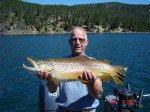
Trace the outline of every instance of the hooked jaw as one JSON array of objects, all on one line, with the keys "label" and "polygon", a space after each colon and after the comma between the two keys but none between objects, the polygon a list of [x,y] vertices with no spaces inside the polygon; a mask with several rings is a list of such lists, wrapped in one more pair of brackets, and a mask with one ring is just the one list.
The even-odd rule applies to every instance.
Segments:
[{"label": "hooked jaw", "polygon": [[23,65],[22,67],[28,71],[33,72],[35,72],[37,70],[33,67],[29,67],[24,64]]},{"label": "hooked jaw", "polygon": [[39,69],[39,67],[36,60],[34,60],[31,58],[26,58],[28,62],[32,65],[33,65],[33,67],[25,66],[27,65],[23,64],[23,68],[30,72],[34,73],[38,71]]}]

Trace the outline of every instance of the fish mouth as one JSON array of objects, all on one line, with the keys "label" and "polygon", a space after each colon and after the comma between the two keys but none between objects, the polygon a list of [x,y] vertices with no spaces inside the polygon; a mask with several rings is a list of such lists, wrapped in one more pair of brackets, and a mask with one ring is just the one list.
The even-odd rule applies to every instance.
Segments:
[{"label": "fish mouth", "polygon": [[36,70],[34,67],[30,67],[25,65],[24,63],[22,66],[22,67],[27,70],[33,72],[37,71]]},{"label": "fish mouth", "polygon": [[33,72],[38,71],[39,70],[39,66],[37,65],[37,61],[31,58],[27,57],[26,60],[33,66],[31,67],[30,67],[24,64],[23,65],[22,67],[27,70]]}]

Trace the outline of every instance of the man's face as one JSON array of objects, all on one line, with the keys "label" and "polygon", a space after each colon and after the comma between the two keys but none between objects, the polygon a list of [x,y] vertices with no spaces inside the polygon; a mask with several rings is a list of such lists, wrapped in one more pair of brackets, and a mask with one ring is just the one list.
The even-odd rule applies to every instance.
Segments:
[{"label": "man's face", "polygon": [[85,36],[85,32],[81,30],[77,30],[73,32],[72,35],[71,39],[69,41],[72,51],[72,55],[75,56],[84,55],[85,54],[85,50],[88,43],[87,37],[86,39]]}]

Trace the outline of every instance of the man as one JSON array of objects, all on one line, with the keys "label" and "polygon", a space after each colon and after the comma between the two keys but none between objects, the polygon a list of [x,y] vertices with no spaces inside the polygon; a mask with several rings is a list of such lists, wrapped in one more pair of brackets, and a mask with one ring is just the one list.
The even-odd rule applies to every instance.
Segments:
[{"label": "man", "polygon": [[[91,81],[86,84],[83,84],[83,83],[79,81],[67,82],[60,82],[59,85],[57,85],[51,80],[51,76],[45,72],[41,72],[36,75],[41,79],[44,79],[48,81],[47,84],[47,86],[50,92],[54,93],[57,89],[58,86],[59,88],[59,95],[56,101],[59,106],[57,110],[57,112],[95,112],[96,110],[96,108],[99,104],[98,98],[100,97],[103,91],[102,85],[102,81],[99,79],[97,79],[95,74],[90,71],[90,70],[87,69],[83,71],[83,74],[78,77],[80,79],[89,81]],[[86,56],[85,51],[88,44],[87,34],[85,30],[81,27],[76,27],[72,30],[71,34],[71,38],[70,36],[69,42],[72,52],[71,56],[67,57],[83,56]]]}]

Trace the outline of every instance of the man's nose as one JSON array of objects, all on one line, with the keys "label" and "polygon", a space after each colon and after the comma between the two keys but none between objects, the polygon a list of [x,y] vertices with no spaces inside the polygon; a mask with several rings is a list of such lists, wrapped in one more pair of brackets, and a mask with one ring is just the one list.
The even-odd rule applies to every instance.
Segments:
[{"label": "man's nose", "polygon": [[80,44],[80,42],[78,38],[76,41],[76,44]]}]

